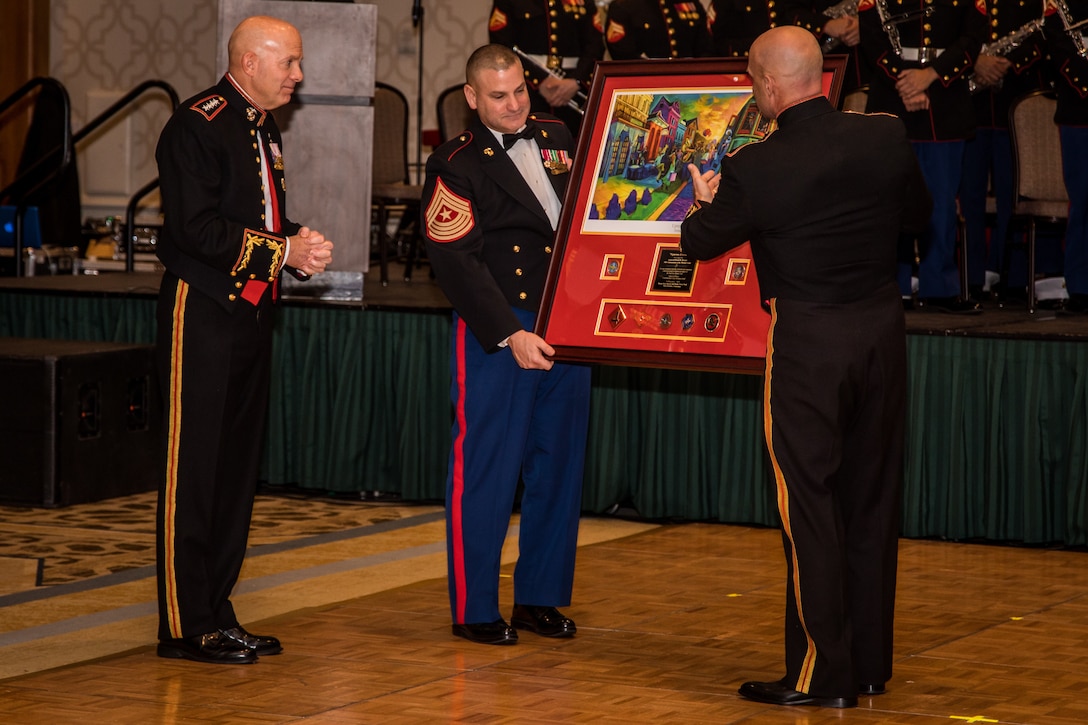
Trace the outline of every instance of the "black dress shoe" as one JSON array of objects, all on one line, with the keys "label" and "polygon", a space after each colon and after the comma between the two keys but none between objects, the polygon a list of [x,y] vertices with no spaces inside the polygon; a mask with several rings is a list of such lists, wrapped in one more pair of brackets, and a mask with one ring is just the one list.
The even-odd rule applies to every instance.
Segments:
[{"label": "black dress shoe", "polygon": [[921,298],[919,301],[923,309],[929,309],[945,313],[956,314],[976,314],[982,312],[982,307],[977,301],[970,299],[965,299],[958,297]]},{"label": "black dress shoe", "polygon": [[517,643],[518,637],[516,630],[509,626],[502,618],[490,623],[464,624],[452,624],[452,633],[456,636],[462,637],[476,643],[499,645],[512,645]]},{"label": "black dress shoe", "polygon": [[515,604],[512,613],[511,625],[518,629],[524,629],[546,637],[564,638],[573,636],[576,632],[576,625],[571,619],[563,615],[555,607],[524,605]]},{"label": "black dress shoe", "polygon": [[857,696],[841,697],[822,697],[796,691],[779,681],[771,682],[745,682],[739,689],[739,694],[749,699],[769,704],[788,706],[799,705],[809,705],[834,708],[851,708],[857,706]]},{"label": "black dress shoe", "polygon": [[270,636],[253,635],[239,625],[232,628],[219,630],[221,635],[234,642],[251,650],[258,656],[274,655],[281,653],[283,649],[280,642],[277,638]]},{"label": "black dress shoe", "polygon": [[223,664],[248,664],[257,662],[258,656],[254,651],[223,635],[218,631],[207,634],[175,639],[160,640],[157,646],[157,655],[166,658],[185,659],[201,662]]},{"label": "black dress shoe", "polygon": [[882,683],[864,683],[859,686],[859,695],[866,696],[872,696],[884,694],[886,692],[885,683],[881,682]]}]

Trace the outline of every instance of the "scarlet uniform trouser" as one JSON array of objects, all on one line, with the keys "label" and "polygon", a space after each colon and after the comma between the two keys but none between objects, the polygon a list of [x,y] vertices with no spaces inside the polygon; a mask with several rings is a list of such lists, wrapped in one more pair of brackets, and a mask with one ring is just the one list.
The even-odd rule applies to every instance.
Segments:
[{"label": "scarlet uniform trouser", "polygon": [[[550,371],[520,369],[509,350],[487,353],[455,312],[451,358],[451,399],[455,410],[447,490],[447,534],[448,578],[452,617],[455,623],[484,623],[499,620],[498,593],[501,553],[508,528],[519,476],[524,485],[521,503],[518,559],[514,575],[514,600],[524,605],[569,606],[572,591],[589,406],[590,368],[556,363]],[[535,315],[521,310],[515,310],[526,329],[532,329]]]},{"label": "scarlet uniform trouser", "polygon": [[893,624],[898,532],[902,479],[906,371],[903,311],[895,284],[888,284],[876,298],[852,304],[825,304],[773,299],[765,384],[765,435],[775,474],[788,572],[785,629],[787,685],[799,691],[826,697],[856,697],[859,683],[883,683],[891,677]]},{"label": "scarlet uniform trouser", "polygon": [[273,306],[267,293],[258,307],[239,301],[230,311],[167,272],[164,276],[158,303],[158,367],[164,400],[166,471],[160,490],[157,535],[159,639],[199,635],[238,624],[229,598],[244,558],[258,474],[269,387]]}]

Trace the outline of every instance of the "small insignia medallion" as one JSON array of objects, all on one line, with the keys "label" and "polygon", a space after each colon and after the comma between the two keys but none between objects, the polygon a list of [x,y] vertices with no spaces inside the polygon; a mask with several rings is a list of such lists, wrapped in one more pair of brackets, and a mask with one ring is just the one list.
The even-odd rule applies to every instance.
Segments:
[{"label": "small insignia medallion", "polygon": [[493,156],[494,152],[492,148],[488,147],[484,149],[484,154],[489,157]]},{"label": "small insignia medallion", "polygon": [[256,110],[252,107],[247,107],[246,112],[246,116],[248,121],[253,122],[256,118],[257,114]]},{"label": "small insignia medallion", "polygon": [[620,326],[626,319],[626,314],[621,306],[617,306],[608,316],[608,320],[614,330]]}]

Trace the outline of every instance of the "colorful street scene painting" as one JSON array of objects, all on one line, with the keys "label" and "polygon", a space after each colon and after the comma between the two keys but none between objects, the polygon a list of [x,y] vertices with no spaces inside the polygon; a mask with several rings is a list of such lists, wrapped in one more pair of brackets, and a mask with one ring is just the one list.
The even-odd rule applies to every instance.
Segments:
[{"label": "colorful street scene painting", "polygon": [[596,176],[582,226],[582,233],[675,234],[693,202],[688,164],[693,163],[703,171],[719,168],[723,157],[749,142],[761,140],[773,130],[773,121],[764,118],[756,106],[749,86],[711,89],[644,89],[617,92],[612,96],[607,128],[599,142],[595,168]]}]

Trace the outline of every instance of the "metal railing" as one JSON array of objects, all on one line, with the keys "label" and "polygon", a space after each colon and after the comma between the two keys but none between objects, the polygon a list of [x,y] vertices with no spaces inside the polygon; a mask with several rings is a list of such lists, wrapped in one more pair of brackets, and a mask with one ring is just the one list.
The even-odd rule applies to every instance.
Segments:
[{"label": "metal railing", "polygon": [[[63,121],[60,144],[44,155],[0,191],[0,200],[10,199],[16,206],[13,223],[14,240],[13,244],[15,276],[20,277],[24,275],[24,218],[29,205],[28,199],[32,194],[59,177],[71,165],[74,153],[74,140],[71,130],[71,107],[67,89],[57,80],[50,77],[37,77],[28,81],[0,103],[0,116],[36,89],[49,86],[56,90],[62,106]],[[34,180],[43,173],[44,177],[37,181]],[[53,160],[59,154],[59,163]]]},{"label": "metal railing", "polygon": [[[0,115],[39,86],[51,85],[57,89],[62,100],[64,118],[61,145],[45,154],[11,183],[0,191],[0,200],[11,198],[17,206],[14,223],[15,276],[23,276],[23,220],[28,204],[25,200],[34,192],[62,174],[73,161],[74,146],[129,106],[147,92],[156,89],[166,91],[171,103],[171,113],[180,105],[178,95],[172,86],[162,80],[150,80],[142,82],[96,116],[74,135],[71,130],[71,109],[68,93],[62,84],[54,78],[41,77],[30,80],[0,104]],[[157,177],[136,191],[130,199],[126,209],[125,236],[125,271],[134,271],[134,216],[139,200],[158,187],[159,181]],[[61,160],[41,181],[34,183],[34,175],[48,168],[60,150]]]},{"label": "metal railing", "polygon": [[[179,101],[178,95],[172,86],[162,80],[147,80],[138,85],[90,121],[74,135],[73,142],[78,143],[139,98],[146,92],[157,88],[166,92],[170,99],[172,112],[178,107]],[[134,271],[135,221],[135,211],[139,201],[157,188],[160,180],[156,177],[132,194],[126,208],[124,234],[125,272]]]}]

